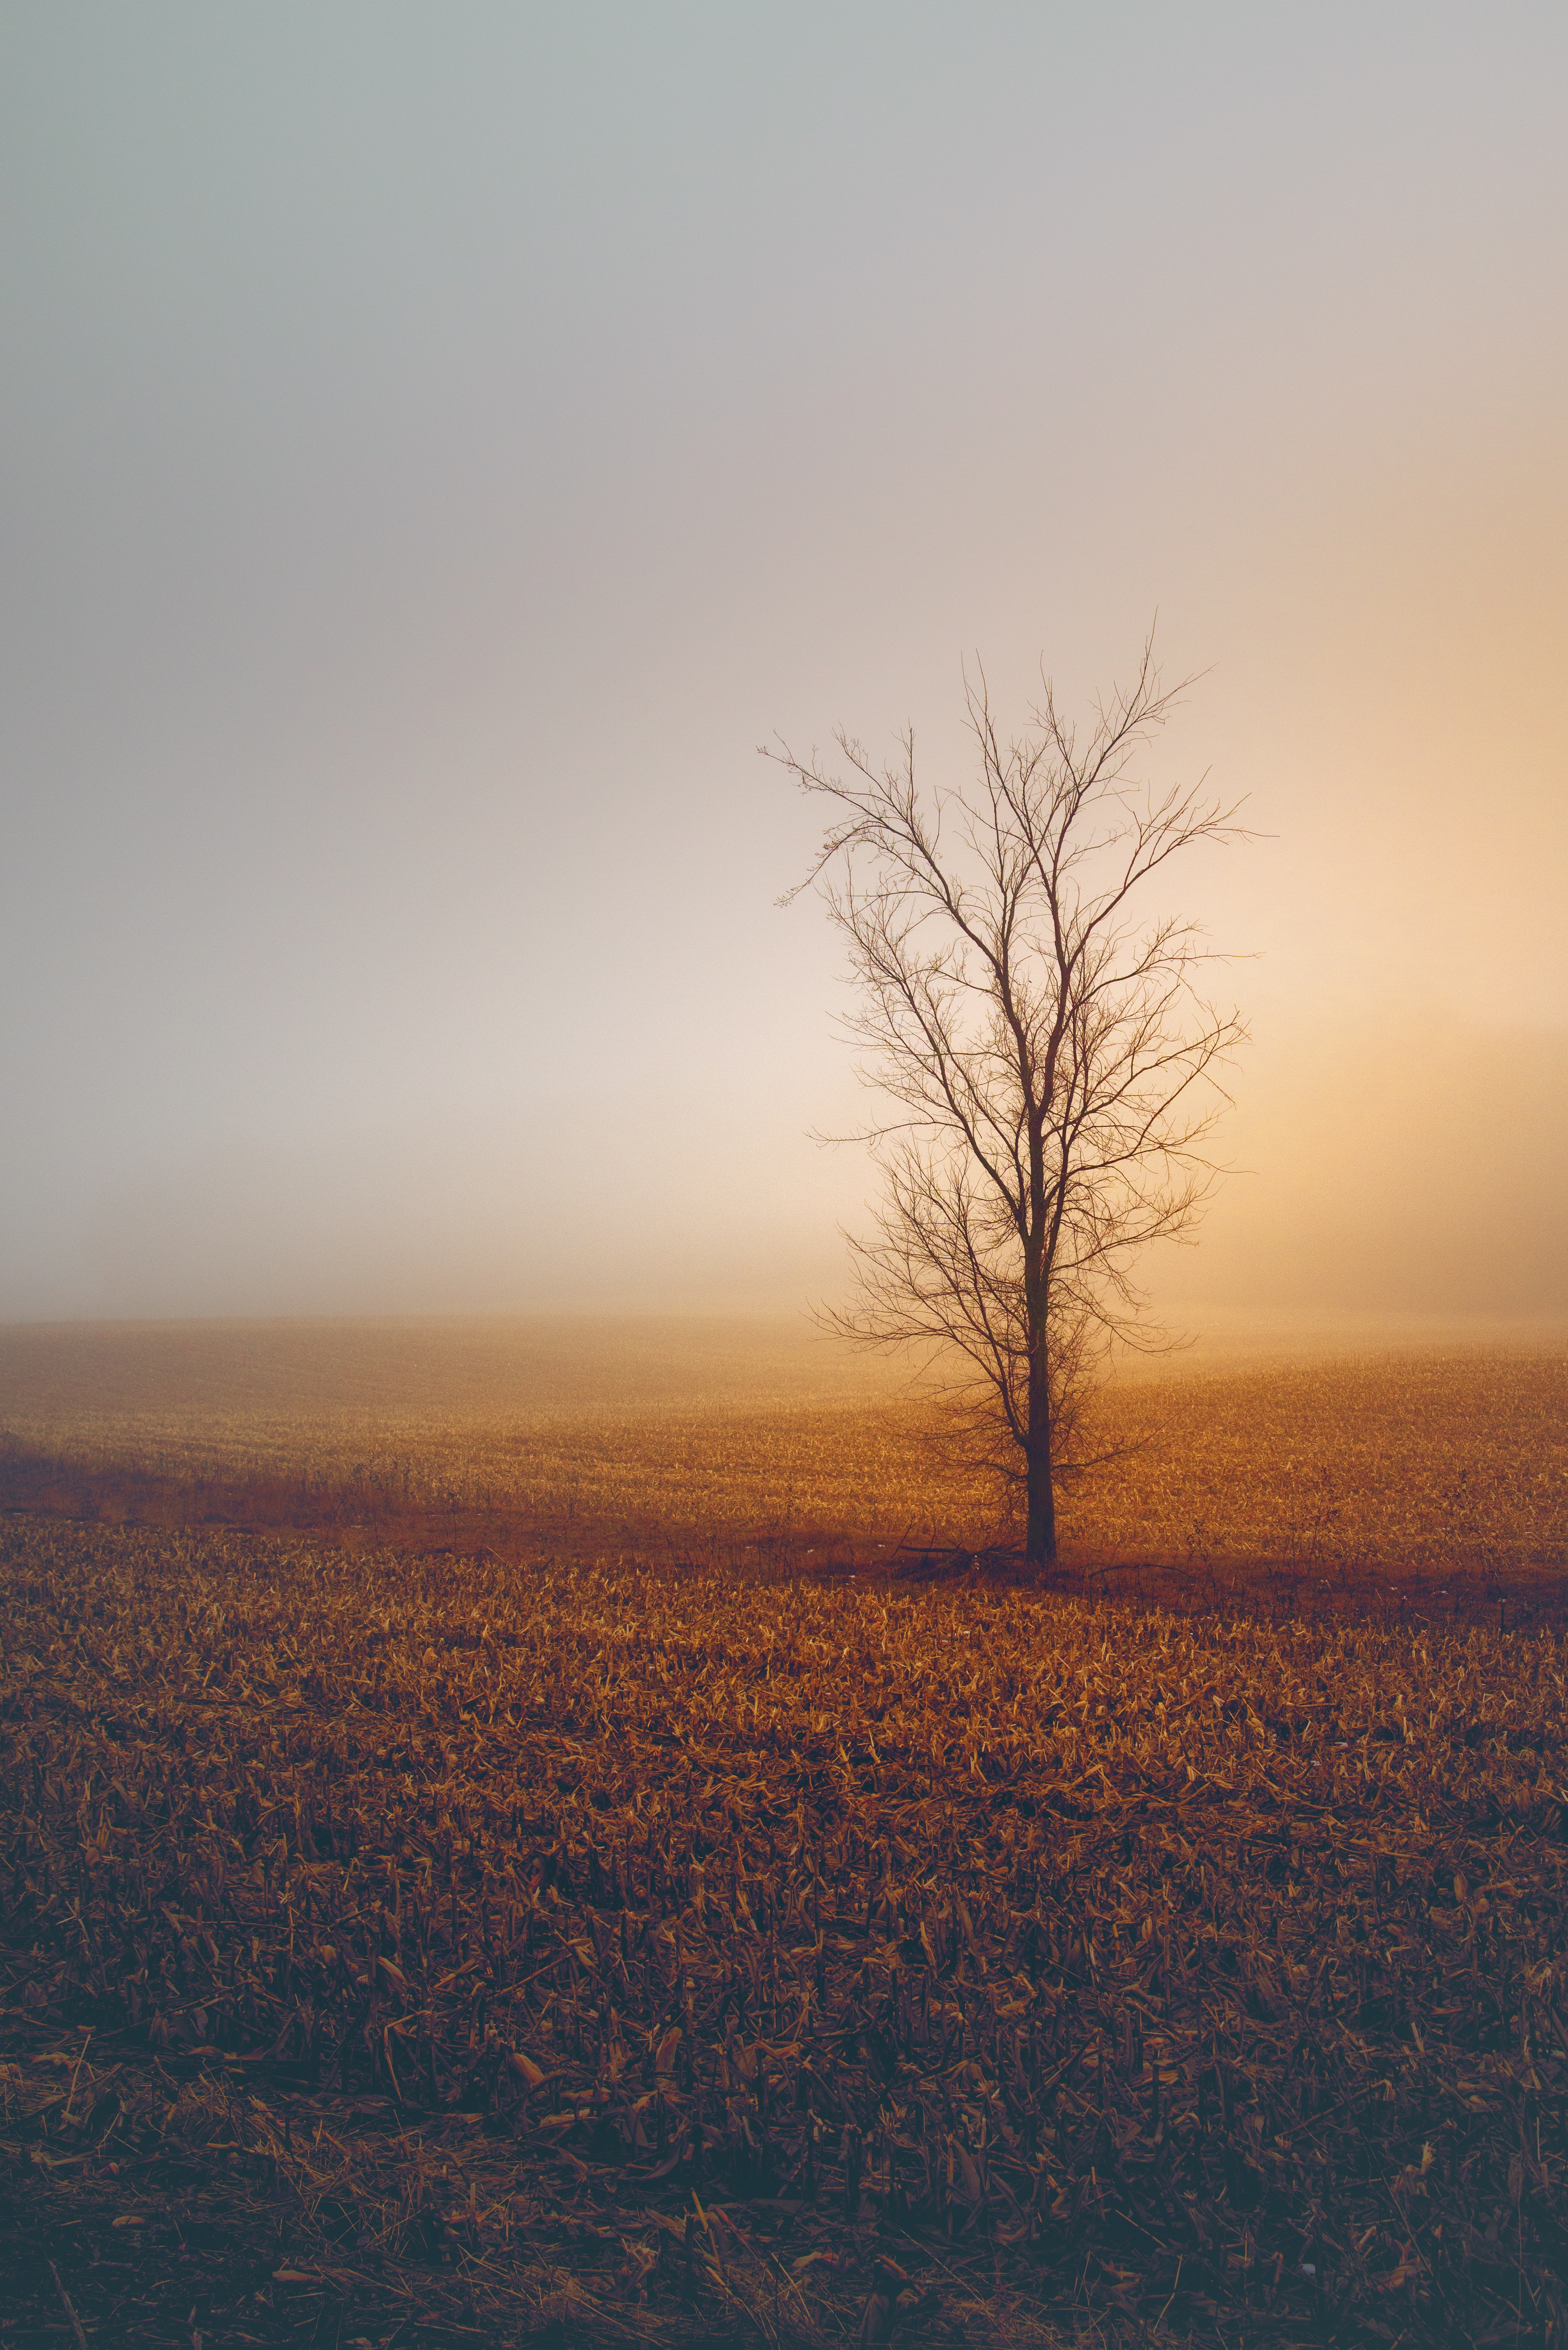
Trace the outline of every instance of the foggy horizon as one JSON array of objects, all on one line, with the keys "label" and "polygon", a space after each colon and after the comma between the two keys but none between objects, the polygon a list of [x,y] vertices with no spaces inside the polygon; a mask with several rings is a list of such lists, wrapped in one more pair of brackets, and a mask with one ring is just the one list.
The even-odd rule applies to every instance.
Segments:
[{"label": "foggy horizon", "polygon": [[862,1158],[810,1140],[861,1119],[833,945],[815,902],[775,903],[806,869],[819,824],[755,746],[915,735],[928,780],[963,781],[962,664],[981,660],[1006,725],[1024,726],[1043,660],[1071,712],[1130,675],[1152,624],[1166,676],[1198,678],[1149,765],[1246,802],[1253,843],[1192,862],[1171,899],[1236,958],[1218,981],[1252,1025],[1214,1156],[1231,1165],[1192,1246],[1145,1264],[1154,1306],[1189,1329],[1250,1315],[1568,1321],[1568,730],[1556,688],[1564,609],[1563,18],[1543,9],[1243,12],[797,12],[773,21],[708,10],[201,10],[4,9],[0,234],[7,379],[0,1322],[550,1313],[785,1316],[845,1287],[844,1243],[875,1189]]}]

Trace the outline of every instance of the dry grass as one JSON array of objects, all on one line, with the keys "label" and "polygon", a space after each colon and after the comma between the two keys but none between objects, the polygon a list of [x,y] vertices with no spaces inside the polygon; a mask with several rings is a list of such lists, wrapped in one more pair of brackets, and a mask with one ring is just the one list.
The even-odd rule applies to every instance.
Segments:
[{"label": "dry grass", "polygon": [[1561,1568],[1568,1560],[1568,1356],[1459,1353],[1397,1356],[1118,1388],[1105,1399],[1106,1433],[1137,1448],[1086,1492],[1072,1522],[1080,1540],[1114,1555],[1260,1556],[1311,1569],[1399,1570],[1450,1567],[1457,1575]]},{"label": "dry grass", "polygon": [[[936,1414],[873,1368],[800,1334],[721,1325],[289,1326],[0,1333],[0,1485],[12,1503],[87,1516],[331,1530],[338,1537],[537,1555],[541,1551],[692,1559],[745,1571],[771,1563],[868,1565],[904,1545],[972,1546],[1008,1538],[996,1492],[952,1465]],[[1392,1584],[1438,1612],[1457,1593],[1528,1605],[1554,1591],[1568,1556],[1568,1355],[1456,1352],[1361,1358],[1124,1383],[1105,1395],[1096,1433],[1118,1458],[1064,1498],[1065,1554],[1077,1567],[1159,1566],[1144,1590],[1211,1604],[1260,1570],[1293,1607]]]},{"label": "dry grass", "polygon": [[1568,1646],[1560,1638],[1135,1614],[1074,1600],[371,1555],[355,1564],[302,1544],[14,1520],[5,1538],[2,1866],[10,2340],[69,2339],[140,2343],[990,2341],[1561,2343],[1568,2298],[1563,1733]]}]

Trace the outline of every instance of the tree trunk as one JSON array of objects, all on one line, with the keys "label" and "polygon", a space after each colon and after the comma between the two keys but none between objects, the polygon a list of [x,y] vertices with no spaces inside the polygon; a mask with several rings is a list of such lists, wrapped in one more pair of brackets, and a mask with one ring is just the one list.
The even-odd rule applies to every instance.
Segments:
[{"label": "tree trunk", "polygon": [[1028,1437],[1025,1449],[1027,1507],[1025,1557],[1030,1565],[1054,1564],[1057,1553],[1052,1469],[1053,1435],[1044,1331],[1030,1363]]},{"label": "tree trunk", "polygon": [[1045,1449],[1038,1451],[1032,1443],[1027,1455],[1027,1515],[1025,1555],[1028,1563],[1034,1565],[1054,1564],[1057,1555],[1054,1495],[1048,1442]]}]

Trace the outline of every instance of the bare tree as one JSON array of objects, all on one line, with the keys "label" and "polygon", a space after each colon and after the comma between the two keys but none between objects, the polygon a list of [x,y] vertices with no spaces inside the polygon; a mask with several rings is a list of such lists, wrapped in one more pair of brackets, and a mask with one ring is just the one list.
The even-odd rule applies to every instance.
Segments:
[{"label": "bare tree", "polygon": [[1097,706],[1085,741],[1059,712],[1048,681],[1030,733],[1004,743],[994,724],[984,679],[964,686],[978,767],[967,786],[929,792],[917,783],[913,732],[886,766],[840,731],[841,773],[781,746],[765,751],[833,811],[813,869],[784,902],[815,883],[846,944],[857,1003],[846,1029],[869,1054],[860,1075],[888,1099],[890,1114],[860,1136],[877,1155],[885,1183],[870,1237],[851,1242],[858,1281],[855,1304],[828,1319],[850,1337],[877,1346],[925,1345],[959,1370],[957,1390],[995,1466],[1023,1490],[1026,1558],[1038,1565],[1057,1555],[1055,1484],[1076,1466],[1081,1407],[1114,1344],[1140,1342],[1142,1301],[1129,1270],[1140,1248],[1189,1229],[1214,1177],[1201,1148],[1223,1103],[1220,1070],[1246,1031],[1238,1016],[1209,1003],[1199,983],[1212,956],[1197,924],[1167,915],[1143,920],[1133,902],[1182,850],[1244,837],[1234,816],[1196,786],[1156,793],[1133,777],[1135,760],[1184,689],[1162,686],[1148,645],[1133,688]]}]

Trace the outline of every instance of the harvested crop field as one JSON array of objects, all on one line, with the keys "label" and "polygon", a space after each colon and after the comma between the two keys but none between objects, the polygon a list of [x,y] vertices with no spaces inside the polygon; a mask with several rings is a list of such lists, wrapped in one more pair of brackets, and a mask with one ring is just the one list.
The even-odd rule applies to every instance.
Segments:
[{"label": "harvested crop field", "polygon": [[[890,1371],[786,1326],[548,1323],[139,1326],[0,1330],[0,1503],[99,1520],[295,1529],[345,1543],[722,1566],[740,1572],[872,1566],[913,1552],[1009,1542],[1012,1533],[995,1489],[954,1461],[939,1412]],[[1555,1610],[1568,1557],[1568,1354],[1562,1348],[1360,1354],[1121,1381],[1104,1392],[1091,1440],[1103,1468],[1063,1492],[1064,1554],[1075,1576],[1102,1572],[1143,1598],[1305,1610],[1394,1603],[1438,1617],[1506,1602],[1511,1623]]]},{"label": "harvested crop field", "polygon": [[341,1552],[231,1532],[161,1532],[13,1517],[4,1529],[3,1950],[7,2340],[161,2345],[661,2342],[1561,2343],[1568,2303],[1568,2020],[1563,1760],[1568,1655],[1558,1633],[1128,1611],[1069,1596]]}]

